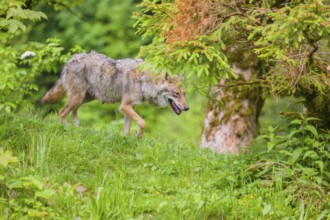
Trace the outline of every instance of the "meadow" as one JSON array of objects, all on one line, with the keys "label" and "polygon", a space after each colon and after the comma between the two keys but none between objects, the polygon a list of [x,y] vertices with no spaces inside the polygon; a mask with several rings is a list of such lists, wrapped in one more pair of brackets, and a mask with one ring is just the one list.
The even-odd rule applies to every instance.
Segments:
[{"label": "meadow", "polygon": [[[59,123],[56,114],[51,114],[46,117],[38,113],[26,111],[18,114],[4,113],[0,115],[0,215],[5,219],[220,219],[329,219],[330,195],[327,190],[329,154],[323,150],[329,149],[329,135],[314,134],[307,129],[304,136],[310,138],[306,140],[292,134],[290,142],[284,142],[287,151],[283,154],[274,148],[283,148],[283,140],[274,134],[275,128],[269,127],[268,134],[261,135],[250,149],[250,154],[230,155],[220,155],[201,148],[195,143],[182,142],[147,133],[139,140],[134,137],[124,137],[117,124],[105,123],[99,127],[63,125]],[[290,152],[290,148],[307,147],[308,144],[320,147],[314,152],[319,156],[318,160],[308,158],[313,156],[310,149],[302,149],[300,153]],[[290,143],[299,139],[301,143]]]}]

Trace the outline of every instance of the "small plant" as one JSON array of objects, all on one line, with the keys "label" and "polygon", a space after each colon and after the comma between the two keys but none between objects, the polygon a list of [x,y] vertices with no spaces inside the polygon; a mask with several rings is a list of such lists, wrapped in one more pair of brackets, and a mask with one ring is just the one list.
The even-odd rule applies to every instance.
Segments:
[{"label": "small plant", "polygon": [[55,194],[55,190],[45,187],[44,183],[37,178],[32,176],[19,176],[20,170],[18,163],[18,158],[12,155],[11,151],[5,151],[0,148],[0,215],[7,219],[15,219],[24,216],[30,218],[41,218],[55,216],[48,204],[51,197]]},{"label": "small plant", "polygon": [[[330,167],[330,133],[318,130],[317,127],[313,125],[317,118],[307,117],[303,115],[299,115],[299,117],[289,122],[287,128],[288,130],[282,136],[280,132],[281,127],[269,127],[268,134],[259,136],[257,140],[257,145],[261,143],[265,146],[263,150],[258,153],[259,161],[253,164],[247,168],[247,173],[252,171],[251,176],[255,179],[263,180],[265,185],[271,185],[284,192],[286,195],[285,203],[299,207],[300,215],[304,219],[308,218],[314,213],[318,213],[322,210],[330,208],[329,199],[330,173],[327,167]],[[324,216],[328,213],[323,213],[320,215]]]}]

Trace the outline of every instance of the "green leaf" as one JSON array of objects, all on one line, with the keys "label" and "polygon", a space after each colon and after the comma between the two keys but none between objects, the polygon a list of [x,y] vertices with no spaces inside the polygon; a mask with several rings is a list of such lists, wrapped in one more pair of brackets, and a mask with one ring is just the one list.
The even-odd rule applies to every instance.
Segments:
[{"label": "green leaf", "polygon": [[260,177],[267,173],[270,169],[271,168],[263,168],[260,172],[256,173],[256,177]]},{"label": "green leaf", "polygon": [[161,202],[158,206],[158,211],[159,211],[164,207],[168,205],[168,202],[166,201]]},{"label": "green leaf", "polygon": [[315,117],[309,117],[305,120],[308,121],[320,121],[320,119]]},{"label": "green leaf", "polygon": [[321,184],[322,182],[322,177],[320,176],[315,176],[314,179],[317,183],[317,184]]},{"label": "green leaf", "polygon": [[294,175],[294,173],[291,169],[287,168],[283,168],[281,171],[282,173],[281,174],[283,178],[288,178]]},{"label": "green leaf", "polygon": [[39,181],[39,180],[32,176],[27,176],[29,177],[23,177],[19,179],[23,181],[23,185],[26,187],[34,187],[40,190],[43,188],[43,183]]},{"label": "green leaf", "polygon": [[55,195],[55,191],[52,189],[46,189],[42,191],[40,191],[35,193],[35,197],[43,198],[48,200],[49,199],[53,196]]},{"label": "green leaf", "polygon": [[284,201],[286,205],[290,204],[292,200],[293,199],[291,195],[288,195],[286,199]]},{"label": "green leaf", "polygon": [[318,133],[315,127],[311,125],[306,125],[305,129],[308,131],[309,131],[316,137],[318,137]]},{"label": "green leaf", "polygon": [[314,151],[313,151],[309,150],[311,151],[306,151],[306,152],[303,157],[303,159],[310,157],[311,159],[315,159],[319,158],[318,154]]},{"label": "green leaf", "polygon": [[7,167],[9,163],[14,163],[18,162],[18,158],[11,155],[13,154],[9,151],[4,152],[1,148],[0,150],[0,167]]},{"label": "green leaf", "polygon": [[26,26],[20,21],[13,19],[14,20],[9,20],[8,27],[9,31],[12,33],[16,32],[18,28],[19,28],[24,31],[26,30]]},{"label": "green leaf", "polygon": [[49,214],[45,211],[40,211],[32,209],[29,209],[27,213],[28,217],[35,217],[44,218]]},{"label": "green leaf", "polygon": [[321,220],[324,219],[325,216],[330,213],[330,211],[328,210],[324,210],[324,212],[323,210],[319,216],[318,216],[317,220]]},{"label": "green leaf", "polygon": [[275,145],[275,143],[273,142],[268,142],[267,145],[267,149],[269,153],[273,148]]},{"label": "green leaf", "polygon": [[304,220],[305,218],[304,219],[305,211],[305,206],[303,202],[301,202],[300,205],[299,209],[300,213],[300,215],[299,220]]},{"label": "green leaf", "polygon": [[9,8],[9,10],[7,12],[6,19],[14,18],[15,16],[23,14],[22,13],[22,9],[18,8],[20,9],[14,8]]},{"label": "green leaf", "polygon": [[290,139],[297,134],[302,133],[302,131],[300,130],[293,130],[293,132],[292,130],[288,136],[289,140]]},{"label": "green leaf", "polygon": [[320,161],[316,161],[315,164],[317,164],[320,169],[321,173],[323,173],[324,167],[324,162],[319,160]]},{"label": "green leaf", "polygon": [[290,161],[292,165],[293,164],[294,164],[300,156],[302,153],[303,152],[303,148],[299,147],[300,148],[297,148],[293,151],[292,156]]},{"label": "green leaf", "polygon": [[23,182],[21,180],[15,179],[11,181],[7,184],[7,187],[10,189],[15,189],[22,188],[23,186]]},{"label": "green leaf", "polygon": [[6,26],[10,23],[10,21],[5,19],[0,19],[0,28],[2,28]]},{"label": "green leaf", "polygon": [[272,209],[272,208],[271,204],[266,204],[263,209],[262,212],[264,216],[268,214]]},{"label": "green leaf", "polygon": [[226,179],[227,180],[230,182],[236,182],[236,181],[235,177],[231,176],[227,176]]},{"label": "green leaf", "polygon": [[298,119],[296,119],[292,121],[291,120],[290,125],[301,125],[302,124],[302,120]]},{"label": "green leaf", "polygon": [[205,202],[206,201],[200,201],[197,208],[199,210],[204,206]]},{"label": "green leaf", "polygon": [[276,131],[274,130],[278,129],[276,127],[274,128],[273,126],[269,126],[268,129],[269,132],[272,133]]},{"label": "green leaf", "polygon": [[47,14],[45,14],[42,12],[36,11],[26,10],[26,13],[29,20],[34,20],[32,21],[41,20],[41,18],[48,19],[46,15]]}]

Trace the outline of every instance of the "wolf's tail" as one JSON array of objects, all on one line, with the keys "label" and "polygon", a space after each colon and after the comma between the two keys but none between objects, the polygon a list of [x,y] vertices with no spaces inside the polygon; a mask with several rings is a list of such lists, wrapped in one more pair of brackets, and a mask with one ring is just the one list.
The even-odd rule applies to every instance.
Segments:
[{"label": "wolf's tail", "polygon": [[63,86],[62,80],[60,78],[56,83],[44,96],[41,101],[42,104],[48,103],[52,103],[57,102],[63,99],[66,94],[66,92]]}]

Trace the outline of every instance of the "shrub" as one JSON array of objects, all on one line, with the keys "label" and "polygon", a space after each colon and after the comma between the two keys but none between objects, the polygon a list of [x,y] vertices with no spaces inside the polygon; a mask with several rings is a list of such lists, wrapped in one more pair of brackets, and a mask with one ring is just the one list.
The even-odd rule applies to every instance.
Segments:
[{"label": "shrub", "polygon": [[[330,173],[327,167],[330,167],[330,131],[319,130],[312,124],[319,119],[299,115],[299,117],[290,121],[282,127],[269,127],[267,134],[261,135],[257,138],[255,146],[258,151],[255,155],[257,162],[255,162],[247,168],[246,173],[251,179],[261,181],[266,186],[271,186],[282,190],[286,195],[285,203],[298,207],[303,217],[307,218],[316,213],[320,213],[321,218],[330,212],[325,211],[321,213],[322,210],[329,210],[330,206],[330,197],[329,193],[330,179]],[[284,126],[288,130],[281,132]]]}]

